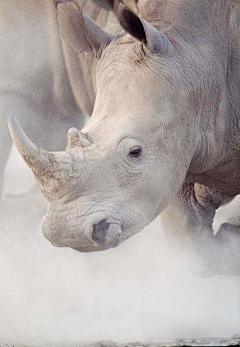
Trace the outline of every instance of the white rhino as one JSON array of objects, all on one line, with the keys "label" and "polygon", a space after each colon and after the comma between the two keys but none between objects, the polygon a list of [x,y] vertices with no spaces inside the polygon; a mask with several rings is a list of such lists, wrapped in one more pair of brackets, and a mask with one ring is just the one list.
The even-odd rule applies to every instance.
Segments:
[{"label": "white rhino", "polygon": [[[97,251],[114,247],[140,231],[161,213],[166,234],[173,244],[175,239],[179,241],[183,251],[193,251],[216,272],[224,272],[225,257],[232,257],[233,273],[240,274],[240,234],[230,230],[218,233],[215,238],[212,232],[212,223],[215,211],[226,198],[240,193],[240,146],[239,135],[240,113],[239,95],[240,85],[240,7],[238,1],[224,0],[177,0],[125,1],[116,4],[115,11],[120,22],[126,33],[122,35],[113,35],[104,30],[82,12],[79,0],[59,0],[57,6],[59,29],[66,43],[76,53],[84,52],[97,58],[97,94],[92,117],[82,131],[72,128],[68,131],[68,145],[64,152],[48,152],[36,146],[27,138],[14,118],[9,118],[10,131],[17,148],[34,173],[49,203],[47,214],[42,223],[43,234],[56,246],[73,248],[80,251]],[[205,260],[206,250],[211,261]]]},{"label": "white rhino", "polygon": [[[17,114],[26,131],[38,145],[43,146],[49,150],[60,150],[65,148],[65,135],[70,126],[76,126],[81,128],[84,124],[84,115],[91,115],[95,98],[95,67],[96,63],[94,59],[77,54],[61,42],[56,19],[56,11],[54,0],[10,0],[6,1],[0,0],[0,77],[0,109],[1,113],[0,122],[1,135],[0,140],[0,194],[3,186],[3,177],[5,166],[12,144],[6,121],[6,115],[11,111]],[[81,0],[80,3],[86,12],[103,26],[112,31],[122,30],[112,11],[108,12],[95,4],[92,0]],[[97,2],[106,9],[108,3],[112,1],[100,0]]]}]

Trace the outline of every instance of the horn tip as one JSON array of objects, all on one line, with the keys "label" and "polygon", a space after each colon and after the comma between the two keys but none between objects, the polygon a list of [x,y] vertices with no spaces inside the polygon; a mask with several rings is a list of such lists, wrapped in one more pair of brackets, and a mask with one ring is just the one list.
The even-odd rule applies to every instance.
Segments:
[{"label": "horn tip", "polygon": [[30,144],[31,142],[27,137],[21,127],[17,120],[16,116],[12,113],[10,113],[7,117],[7,121],[10,134],[13,141],[13,142],[18,150],[19,151],[21,152],[22,146],[24,143],[26,146],[26,143]]},{"label": "horn tip", "polygon": [[8,125],[12,125],[13,121],[14,123],[15,117],[13,114],[14,113],[9,113],[7,117],[7,119]]},{"label": "horn tip", "polygon": [[15,116],[13,113],[9,113],[11,114],[8,114],[7,119],[8,127],[11,135],[13,138],[13,133],[15,133],[17,128],[19,128],[19,125]]}]

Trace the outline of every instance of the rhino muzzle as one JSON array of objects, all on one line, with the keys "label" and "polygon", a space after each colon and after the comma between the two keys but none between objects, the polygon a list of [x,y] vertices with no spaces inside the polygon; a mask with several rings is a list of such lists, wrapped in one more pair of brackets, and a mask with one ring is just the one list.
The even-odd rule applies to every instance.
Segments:
[{"label": "rhino muzzle", "polygon": [[42,224],[43,235],[56,247],[70,247],[77,250],[82,252],[99,251],[104,250],[115,247],[119,244],[120,238],[122,233],[122,229],[120,223],[109,223],[105,218],[97,222],[96,221],[92,222],[91,219],[83,229],[83,226],[77,224],[73,227],[66,222],[66,218],[64,219],[64,223],[62,223],[61,219],[54,218],[48,215],[44,217]]},{"label": "rhino muzzle", "polygon": [[[42,191],[49,201],[49,206],[47,215],[43,218],[42,225],[43,234],[54,246],[61,247],[70,247],[84,252],[101,250],[115,247],[119,242],[119,238],[122,233],[121,223],[115,218],[106,218],[106,213],[110,216],[109,212],[100,213],[96,211],[95,213],[83,215],[84,207],[89,205],[85,203],[80,207],[72,207],[71,202],[77,195],[81,196],[82,182],[82,177],[84,169],[90,162],[94,162],[103,154],[89,136],[74,128],[69,129],[67,137],[67,147],[65,152],[48,152],[32,143],[21,128],[14,116],[10,115],[8,119],[9,128],[13,141],[19,152],[27,164],[32,170],[37,180],[41,184]],[[74,216],[71,216],[71,210],[76,208]]]}]

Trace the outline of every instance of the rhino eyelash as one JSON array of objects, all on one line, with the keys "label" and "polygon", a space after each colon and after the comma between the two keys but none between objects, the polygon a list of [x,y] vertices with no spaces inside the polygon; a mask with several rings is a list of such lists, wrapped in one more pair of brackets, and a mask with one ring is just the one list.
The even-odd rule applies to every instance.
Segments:
[{"label": "rhino eyelash", "polygon": [[142,152],[142,148],[138,146],[134,147],[129,151],[129,156],[133,158],[139,158],[141,156]]}]

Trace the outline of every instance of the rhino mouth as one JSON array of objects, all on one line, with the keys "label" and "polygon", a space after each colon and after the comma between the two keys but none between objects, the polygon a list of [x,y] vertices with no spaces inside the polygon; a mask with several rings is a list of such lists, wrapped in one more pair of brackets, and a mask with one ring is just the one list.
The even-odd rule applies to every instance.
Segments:
[{"label": "rhino mouth", "polygon": [[120,243],[119,241],[123,232],[120,221],[118,221],[111,219],[99,219],[91,222],[83,229],[76,225],[72,228],[70,225],[66,225],[58,224],[59,218],[50,219],[46,215],[43,219],[42,226],[43,235],[56,247],[69,247],[78,251],[85,252],[89,252],[105,250],[107,249],[116,247]]},{"label": "rhino mouth", "polygon": [[98,225],[93,225],[92,240],[94,241],[94,245],[86,246],[74,247],[70,247],[73,249],[80,252],[92,252],[103,251],[108,249],[117,247],[121,242],[122,230],[119,226],[118,224],[110,224],[105,220],[98,223]]}]

